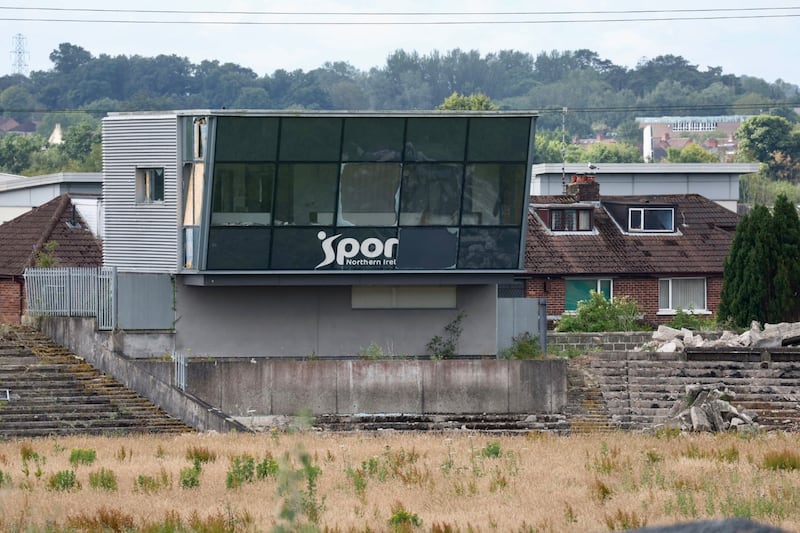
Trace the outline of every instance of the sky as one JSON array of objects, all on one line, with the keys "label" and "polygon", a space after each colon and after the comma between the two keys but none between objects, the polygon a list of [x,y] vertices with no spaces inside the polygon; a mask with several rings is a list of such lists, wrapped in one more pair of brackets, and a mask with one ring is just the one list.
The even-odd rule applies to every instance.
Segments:
[{"label": "sky", "polygon": [[287,1],[230,0],[223,2],[208,0],[138,0],[134,2],[39,0],[0,1],[0,35],[7,37],[5,62],[0,55],[0,75],[41,70],[53,68],[49,56],[62,42],[80,46],[96,57],[102,54],[153,57],[161,54],[182,56],[197,64],[206,59],[235,63],[265,76],[279,69],[308,71],[330,62],[343,61],[363,71],[384,66],[388,56],[399,49],[427,56],[434,51],[477,50],[482,56],[507,49],[536,55],[542,52],[588,49],[619,66],[633,68],[641,61],[664,55],[680,56],[703,71],[710,67],[721,67],[724,74],[755,76],[772,83],[779,79],[800,86],[800,62],[796,61],[800,31],[800,0],[728,0],[724,2],[681,0],[659,3],[624,0],[563,0],[559,1],[515,0],[325,0]]}]

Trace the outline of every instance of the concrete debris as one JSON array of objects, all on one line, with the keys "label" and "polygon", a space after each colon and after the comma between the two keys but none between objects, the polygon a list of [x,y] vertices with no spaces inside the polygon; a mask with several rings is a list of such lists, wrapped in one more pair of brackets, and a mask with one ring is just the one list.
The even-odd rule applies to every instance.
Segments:
[{"label": "concrete debris", "polygon": [[693,432],[756,431],[758,427],[755,414],[746,410],[734,407],[730,402],[735,397],[735,393],[723,385],[722,383],[708,385],[694,384],[685,386],[685,397],[677,401],[671,410],[664,425],[668,427],[677,427],[682,431]]},{"label": "concrete debris", "polygon": [[767,349],[800,344],[800,323],[789,323],[765,324],[763,328],[759,322],[753,321],[749,330],[739,334],[729,331],[723,331],[720,335],[705,339],[701,334],[684,328],[676,329],[661,324],[653,334],[651,341],[636,349],[636,351],[680,352],[687,348],[736,348]]}]

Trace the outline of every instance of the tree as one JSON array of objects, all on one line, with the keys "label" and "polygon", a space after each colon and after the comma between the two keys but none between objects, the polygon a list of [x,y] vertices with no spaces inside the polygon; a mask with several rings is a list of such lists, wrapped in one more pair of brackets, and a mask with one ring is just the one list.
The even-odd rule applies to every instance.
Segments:
[{"label": "tree", "polygon": [[37,134],[26,135],[16,134],[6,134],[0,141],[0,171],[12,174],[20,174],[30,166],[33,155],[42,150],[46,143],[45,138]]},{"label": "tree", "polygon": [[720,156],[716,154],[706,150],[696,143],[689,143],[682,149],[671,147],[667,149],[667,161],[671,163],[720,163]]},{"label": "tree", "polygon": [[494,110],[498,107],[491,102],[490,98],[481,92],[465,95],[454,92],[448,97],[436,108],[442,110]]},{"label": "tree", "polygon": [[724,263],[723,282],[718,313],[718,318],[737,327],[747,327],[753,321],[772,323],[797,320],[800,316],[800,304],[797,299],[800,292],[800,222],[796,208],[781,194],[776,200],[773,214],[763,205],[759,204],[744,216],[737,227],[729,254]]},{"label": "tree", "polygon": [[60,43],[58,49],[49,54],[49,59],[53,62],[55,71],[62,74],[71,74],[79,67],[88,63],[92,60],[92,54],[79,46],[73,45],[69,43]]},{"label": "tree", "polygon": [[4,116],[15,120],[20,123],[30,121],[33,112],[36,105],[35,99],[31,96],[29,91],[25,89],[22,85],[14,85],[0,92],[0,107]]},{"label": "tree", "polygon": [[735,136],[739,141],[739,151],[757,161],[767,163],[771,161],[773,152],[785,148],[786,142],[790,135],[792,127],[789,121],[782,117],[767,115],[760,115],[744,120],[736,131]]}]

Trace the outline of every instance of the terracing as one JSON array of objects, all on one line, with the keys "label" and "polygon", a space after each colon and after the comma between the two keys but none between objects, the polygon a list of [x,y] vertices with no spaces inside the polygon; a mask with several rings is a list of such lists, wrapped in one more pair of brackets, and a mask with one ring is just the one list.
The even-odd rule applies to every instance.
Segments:
[{"label": "terracing", "polygon": [[193,431],[190,427],[169,415],[148,400],[120,384],[111,377],[100,372],[72,353],[32,329],[3,327],[0,331],[0,438],[22,438],[55,435],[84,434],[98,435],[165,432],[172,433]]},{"label": "terracing", "polygon": [[671,409],[685,393],[686,384],[722,385],[736,394],[730,403],[738,408],[744,408],[757,414],[757,423],[765,430],[800,431],[800,351],[796,348],[776,348],[763,351],[727,349],[694,349],[679,353],[643,352],[608,352],[594,353],[575,359],[570,366],[590,377],[596,385],[595,390],[602,393],[602,406],[609,418],[611,427],[623,430],[635,430],[650,429],[666,421]]}]

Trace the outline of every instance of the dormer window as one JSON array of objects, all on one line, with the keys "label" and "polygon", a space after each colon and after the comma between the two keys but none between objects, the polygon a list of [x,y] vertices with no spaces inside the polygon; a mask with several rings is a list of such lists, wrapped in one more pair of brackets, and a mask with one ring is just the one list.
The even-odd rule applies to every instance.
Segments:
[{"label": "dormer window", "polygon": [[628,212],[628,227],[630,232],[674,232],[674,209],[670,207],[631,207]]},{"label": "dormer window", "polygon": [[570,208],[564,209],[552,208],[545,211],[539,211],[540,215],[551,231],[592,231],[592,211],[589,209],[580,209]]}]

